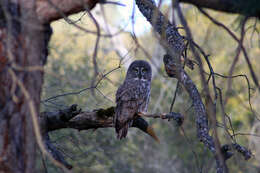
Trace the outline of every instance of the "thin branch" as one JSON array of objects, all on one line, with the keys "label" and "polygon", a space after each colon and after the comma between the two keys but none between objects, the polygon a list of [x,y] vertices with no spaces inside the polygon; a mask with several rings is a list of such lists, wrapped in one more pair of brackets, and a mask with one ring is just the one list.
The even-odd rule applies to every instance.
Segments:
[{"label": "thin branch", "polygon": [[[259,85],[258,78],[255,73],[249,57],[245,48],[243,45],[244,44],[241,44],[241,48],[244,55],[244,57],[246,61],[252,78],[255,84],[259,91],[260,91],[260,87]],[[240,44],[240,42],[238,38],[223,24],[218,21],[212,17],[206,12],[203,9],[199,8],[200,12],[206,16],[208,18],[215,24],[218,26],[222,27],[223,29],[227,31],[232,38],[239,44]]]},{"label": "thin branch", "polygon": [[172,112],[175,101],[177,96],[177,92],[179,91],[180,83],[178,80],[176,87],[173,98],[170,108],[170,112]]},{"label": "thin branch", "polygon": [[100,74],[101,77],[100,78],[96,83],[94,86],[85,88],[75,92],[70,92],[62,94],[61,94],[54,96],[48,98],[41,101],[42,102],[47,102],[51,100],[56,99],[60,97],[62,97],[70,95],[77,95],[87,90],[94,89],[96,89],[104,78],[113,72],[121,68],[121,61],[118,66],[118,67],[115,68],[111,70],[104,74]]},{"label": "thin branch", "polygon": [[[234,133],[235,133],[234,129],[232,125],[231,118],[226,114],[225,109],[223,102],[222,96],[222,92],[220,88],[217,88],[217,89],[219,93],[220,98],[219,99],[221,107],[222,119],[224,127],[224,128],[226,132],[230,137],[233,141],[234,142],[236,142],[236,140],[237,139],[233,138]],[[229,124],[230,128],[227,127],[226,118],[227,117],[229,121]],[[233,130],[232,131],[232,134],[230,134],[229,129]]]},{"label": "thin branch", "polygon": [[257,120],[260,121],[260,119],[257,114],[255,110],[253,109],[251,101],[251,92],[252,88],[251,88],[249,80],[247,76],[242,74],[238,75],[231,76],[227,76],[217,73],[214,74],[217,76],[219,76],[223,78],[233,78],[242,77],[246,79],[248,91],[248,105],[249,103],[250,110],[254,115]]},{"label": "thin branch", "polygon": [[[97,57],[98,49],[100,38],[100,27],[97,21],[88,9],[86,9],[90,17],[94,23],[96,27],[97,31],[97,36],[95,44],[95,46],[92,58],[93,63],[94,67],[94,74],[92,79],[91,86],[92,88],[95,84],[96,78],[98,75],[98,73],[99,69],[98,71]],[[94,92],[91,93],[94,95]]]},{"label": "thin branch", "polygon": [[142,117],[153,118],[168,119],[168,120],[173,119],[175,120],[178,126],[181,126],[184,120],[184,118],[182,114],[173,112],[169,112],[171,113],[158,113],[150,114],[138,113],[138,115]]},{"label": "thin branch", "polygon": [[[215,105],[218,97],[216,86],[216,82],[214,74],[215,74],[215,73],[211,64],[208,57],[210,56],[208,55],[206,55],[206,54],[200,46],[192,40],[190,40],[192,45],[193,43],[194,45],[197,49],[198,49],[205,59],[207,64],[210,71],[210,75],[209,78],[211,77],[212,75],[212,83],[214,91],[214,95],[215,95],[214,99],[214,103]],[[208,78],[208,82],[209,80]]]},{"label": "thin branch", "polygon": [[[241,50],[241,45],[243,45],[243,42],[245,34],[245,29],[246,19],[244,19],[242,23],[241,30],[240,38],[236,53],[236,55],[233,61],[229,71],[228,76],[232,76],[233,74],[233,72],[237,63],[239,59],[239,57]],[[229,93],[231,91],[232,81],[231,79],[233,78],[229,78],[228,81],[228,88],[226,92],[227,93]],[[225,99],[225,103],[227,103],[229,97],[227,96]]]}]

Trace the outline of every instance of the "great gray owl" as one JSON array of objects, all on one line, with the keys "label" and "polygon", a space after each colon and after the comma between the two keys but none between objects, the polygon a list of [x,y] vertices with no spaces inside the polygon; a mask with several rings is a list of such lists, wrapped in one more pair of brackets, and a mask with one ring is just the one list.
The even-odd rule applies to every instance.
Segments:
[{"label": "great gray owl", "polygon": [[117,138],[120,139],[124,138],[127,134],[128,128],[132,125],[135,114],[141,112],[146,112],[149,101],[150,95],[151,82],[152,72],[150,64],[146,61],[142,60],[137,60],[132,62],[127,71],[126,77],[123,84],[118,88],[116,95],[116,99],[115,118],[114,120],[116,133],[117,133]]}]

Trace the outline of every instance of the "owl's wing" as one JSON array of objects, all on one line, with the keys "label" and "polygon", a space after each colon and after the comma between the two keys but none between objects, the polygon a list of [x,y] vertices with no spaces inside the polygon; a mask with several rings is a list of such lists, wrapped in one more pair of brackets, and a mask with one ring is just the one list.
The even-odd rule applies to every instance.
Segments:
[{"label": "owl's wing", "polygon": [[135,114],[138,109],[138,98],[136,98],[135,93],[135,85],[130,82],[126,82],[122,85],[121,85],[117,91],[116,96],[116,103],[117,103],[115,111],[115,119],[114,124],[115,122],[115,127],[117,135],[117,138],[121,139],[125,137],[126,137],[129,125],[130,127],[131,125]]}]

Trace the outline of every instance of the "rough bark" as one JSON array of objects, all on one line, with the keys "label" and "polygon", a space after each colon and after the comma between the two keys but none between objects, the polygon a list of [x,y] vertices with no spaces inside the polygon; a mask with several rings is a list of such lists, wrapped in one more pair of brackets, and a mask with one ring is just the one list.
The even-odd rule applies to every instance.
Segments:
[{"label": "rough bark", "polygon": [[[46,42],[48,39],[44,33],[44,27],[40,25],[33,7],[34,1],[32,0],[24,0],[19,2],[19,4],[15,1],[1,1],[1,9],[0,13],[1,18],[0,27],[0,128],[0,172],[21,172],[34,173],[36,150],[34,130],[32,120],[29,104],[32,104],[38,114],[39,109],[40,97],[43,80],[43,72],[41,68],[45,59],[47,54],[46,49]],[[24,93],[29,93],[29,96]]]}]

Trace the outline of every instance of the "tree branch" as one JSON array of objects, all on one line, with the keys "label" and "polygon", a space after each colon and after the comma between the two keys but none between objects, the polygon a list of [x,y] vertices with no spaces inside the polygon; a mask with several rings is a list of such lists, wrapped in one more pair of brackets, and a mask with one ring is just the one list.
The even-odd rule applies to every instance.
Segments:
[{"label": "tree branch", "polygon": [[[113,121],[114,111],[114,106],[106,109],[101,109],[95,110],[88,112],[82,112],[81,109],[77,109],[77,105],[74,104],[68,108],[54,112],[41,112],[39,119],[41,131],[46,149],[51,153],[54,158],[65,166],[70,170],[73,166],[67,163],[63,156],[50,141],[48,133],[52,131],[57,130],[64,128],[71,128],[79,130],[85,130],[101,128],[105,128],[114,127]],[[154,118],[169,119],[174,119],[179,126],[182,125],[183,120],[183,116],[179,113],[172,112],[167,114],[162,113],[150,114],[145,114],[137,115],[133,122],[132,127],[138,128],[145,133],[149,135],[157,141],[159,142],[159,140],[155,134],[153,130],[146,121],[141,117]]]},{"label": "tree branch", "polygon": [[215,10],[220,11],[231,13],[236,13],[251,17],[256,17],[260,18],[260,1],[250,0],[244,1],[246,0],[179,0],[179,2],[189,3],[201,8],[207,8]]},{"label": "tree branch", "polygon": [[66,16],[77,13],[86,9],[86,7],[90,10],[95,7],[96,4],[102,1],[98,0],[37,0],[36,3],[36,12],[40,21],[43,23],[49,23],[55,20],[57,20],[61,18],[63,18],[64,14]]},{"label": "tree branch", "polygon": [[[79,1],[75,0],[36,0],[36,10],[38,17],[42,23],[49,23],[55,20],[57,20],[63,17],[64,14],[66,16],[77,13],[81,11],[84,11],[86,7],[90,10],[95,7],[97,3],[105,3],[105,1],[99,0],[83,0]],[[181,2],[192,4],[199,7],[203,8],[207,8],[215,10],[220,11],[231,13],[236,13],[241,14],[252,17],[256,17],[260,18],[260,1],[248,0],[250,1],[239,0],[239,2],[236,0],[178,0]]]},{"label": "tree branch", "polygon": [[[113,121],[114,111],[114,107],[110,107],[106,109],[99,109],[88,112],[82,112],[81,109],[77,110],[77,105],[74,104],[68,108],[54,112],[41,112],[40,118],[42,133],[47,133],[51,131],[58,130],[64,128],[73,128],[79,130],[87,130],[92,129],[103,128],[114,127]],[[147,114],[143,114],[137,115],[132,126],[137,128],[147,133],[145,127],[149,124],[143,125],[147,123],[141,123],[141,121],[146,121],[141,117],[153,118],[170,119],[174,119],[180,126],[183,121],[183,116],[178,113],[171,112],[167,114],[163,113]]]}]

